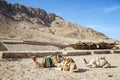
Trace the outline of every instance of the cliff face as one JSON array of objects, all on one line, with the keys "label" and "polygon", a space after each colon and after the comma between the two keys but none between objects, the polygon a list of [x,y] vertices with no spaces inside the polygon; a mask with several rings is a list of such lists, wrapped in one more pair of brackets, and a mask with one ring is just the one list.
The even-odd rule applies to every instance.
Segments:
[{"label": "cliff face", "polygon": [[46,26],[50,26],[51,22],[55,20],[56,15],[52,13],[48,14],[47,15],[46,11],[42,10],[43,9],[35,8],[27,7],[22,5],[16,4],[9,4],[5,1],[0,1],[0,5],[1,3],[0,8],[0,13],[14,20],[15,21],[24,21],[22,20],[26,21],[30,21],[32,23],[36,23],[41,24]]},{"label": "cliff face", "polygon": [[42,41],[53,42],[60,42],[58,43],[69,42],[79,40],[100,40],[108,38],[105,35],[90,28],[83,27],[79,25],[66,21],[62,18],[53,13],[48,13],[44,10],[43,9],[27,7],[19,4],[12,4],[5,2],[7,1],[0,0],[0,38],[7,38],[24,39],[22,40],[26,39]]}]

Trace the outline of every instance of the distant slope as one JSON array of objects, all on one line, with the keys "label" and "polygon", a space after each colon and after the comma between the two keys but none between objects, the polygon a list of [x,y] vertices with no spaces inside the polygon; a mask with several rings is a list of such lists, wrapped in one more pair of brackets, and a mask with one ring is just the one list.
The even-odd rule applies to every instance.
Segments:
[{"label": "distant slope", "polygon": [[8,4],[6,1],[0,0],[0,38],[7,38],[18,39],[22,39],[22,40],[26,39],[50,42],[63,43],[69,43],[74,42],[80,40],[100,40],[107,39],[109,38],[102,33],[96,31],[90,28],[83,27],[74,23],[73,23],[66,21],[59,16],[53,13],[48,13],[44,10],[38,8],[34,8],[28,7],[18,4]]}]

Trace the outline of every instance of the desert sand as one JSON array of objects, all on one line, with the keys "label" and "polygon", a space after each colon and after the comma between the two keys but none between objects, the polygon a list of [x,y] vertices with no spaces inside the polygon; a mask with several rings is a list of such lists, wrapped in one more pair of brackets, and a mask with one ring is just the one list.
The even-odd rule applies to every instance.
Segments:
[{"label": "desert sand", "polygon": [[[62,71],[56,70],[56,67],[52,68],[46,68],[42,69],[36,68],[33,62],[30,58],[18,59],[2,59],[1,57],[0,62],[0,80],[119,80],[120,78],[120,54],[92,54],[94,55],[89,55],[73,56],[67,56],[65,57],[70,57],[74,59],[76,63],[79,70],[79,72],[77,73],[70,72],[66,71]],[[90,60],[96,56],[105,56],[110,63],[112,67],[110,68],[87,68],[82,59],[85,58],[89,61]],[[38,58],[38,60],[40,60],[43,58]]]}]

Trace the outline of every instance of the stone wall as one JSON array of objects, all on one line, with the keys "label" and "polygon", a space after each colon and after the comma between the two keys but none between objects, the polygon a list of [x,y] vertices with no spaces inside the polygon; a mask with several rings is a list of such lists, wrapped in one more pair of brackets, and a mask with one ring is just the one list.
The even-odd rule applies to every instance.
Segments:
[{"label": "stone wall", "polygon": [[1,41],[0,43],[0,51],[7,51],[8,50]]}]

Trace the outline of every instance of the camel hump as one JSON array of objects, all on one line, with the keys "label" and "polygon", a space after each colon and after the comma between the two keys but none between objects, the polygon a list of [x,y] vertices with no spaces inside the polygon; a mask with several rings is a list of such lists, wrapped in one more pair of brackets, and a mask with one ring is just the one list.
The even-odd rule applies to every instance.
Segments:
[{"label": "camel hump", "polygon": [[31,58],[35,63],[36,61],[36,56],[32,56]]}]

